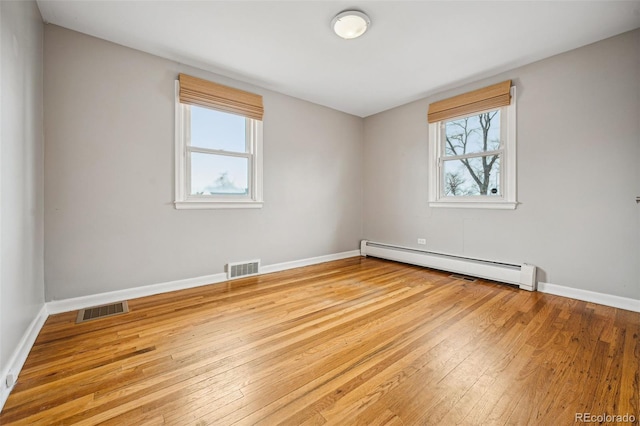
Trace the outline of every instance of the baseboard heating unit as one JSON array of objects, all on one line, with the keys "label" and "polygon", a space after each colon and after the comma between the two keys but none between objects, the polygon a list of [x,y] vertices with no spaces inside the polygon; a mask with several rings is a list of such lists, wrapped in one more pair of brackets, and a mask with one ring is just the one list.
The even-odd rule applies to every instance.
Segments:
[{"label": "baseboard heating unit", "polygon": [[410,248],[362,240],[361,245],[361,255],[381,258],[461,274],[517,285],[522,289],[530,291],[535,291],[537,287],[536,274],[536,266],[528,264],[511,264],[432,252]]}]

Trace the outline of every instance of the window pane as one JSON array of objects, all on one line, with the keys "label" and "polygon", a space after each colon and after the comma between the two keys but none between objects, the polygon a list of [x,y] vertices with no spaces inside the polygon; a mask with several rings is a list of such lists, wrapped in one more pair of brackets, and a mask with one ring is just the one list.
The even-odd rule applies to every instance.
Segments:
[{"label": "window pane", "polygon": [[492,151],[500,149],[500,110],[494,110],[489,112],[449,121],[445,121],[445,138],[444,142],[445,146],[445,156],[459,155]]},{"label": "window pane", "polygon": [[246,152],[246,136],[245,117],[196,106],[190,106],[191,114],[191,146],[236,152]]},{"label": "window pane", "polygon": [[444,161],[443,174],[444,179],[443,184],[444,195],[449,196],[462,196],[489,195],[502,196],[500,184],[500,159],[498,155],[488,155],[490,156],[475,157],[462,160],[452,160]]},{"label": "window pane", "polygon": [[197,195],[230,194],[239,194],[243,195],[248,194],[248,181],[249,161],[247,158],[191,152],[191,182],[190,195]]}]

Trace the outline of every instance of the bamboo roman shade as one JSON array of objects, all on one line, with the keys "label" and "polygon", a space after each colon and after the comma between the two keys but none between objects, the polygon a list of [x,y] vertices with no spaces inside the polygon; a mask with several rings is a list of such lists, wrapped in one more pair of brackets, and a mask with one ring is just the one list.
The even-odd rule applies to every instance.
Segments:
[{"label": "bamboo roman shade", "polygon": [[500,83],[430,104],[428,112],[428,122],[432,123],[493,108],[497,108],[509,105],[511,100],[510,91],[511,79]]},{"label": "bamboo roman shade", "polygon": [[179,78],[180,86],[179,99],[181,103],[211,108],[243,116],[251,119],[262,120],[264,112],[262,96],[222,85],[180,73]]}]

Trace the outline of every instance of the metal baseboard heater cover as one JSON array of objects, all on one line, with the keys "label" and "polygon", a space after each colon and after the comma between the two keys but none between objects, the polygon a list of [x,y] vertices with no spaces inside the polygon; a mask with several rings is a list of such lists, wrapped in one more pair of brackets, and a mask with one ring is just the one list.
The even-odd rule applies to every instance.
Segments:
[{"label": "metal baseboard heater cover", "polygon": [[519,265],[464,257],[420,250],[416,249],[362,240],[361,245],[361,255],[377,257],[401,262],[476,277],[517,285],[522,289],[535,292],[537,288],[536,273],[536,266],[524,263]]}]

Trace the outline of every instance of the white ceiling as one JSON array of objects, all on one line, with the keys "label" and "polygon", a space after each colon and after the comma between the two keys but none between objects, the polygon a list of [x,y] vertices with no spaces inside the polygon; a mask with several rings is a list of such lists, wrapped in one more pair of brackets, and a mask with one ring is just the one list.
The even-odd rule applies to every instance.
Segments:
[{"label": "white ceiling", "polygon": [[[640,1],[567,1],[563,2],[493,1],[302,1],[95,1],[37,0],[44,21],[273,90],[363,117],[460,85],[640,27]],[[342,40],[329,29],[330,20],[338,13],[349,7],[366,11],[372,21],[371,29],[362,37],[354,40]]]}]

